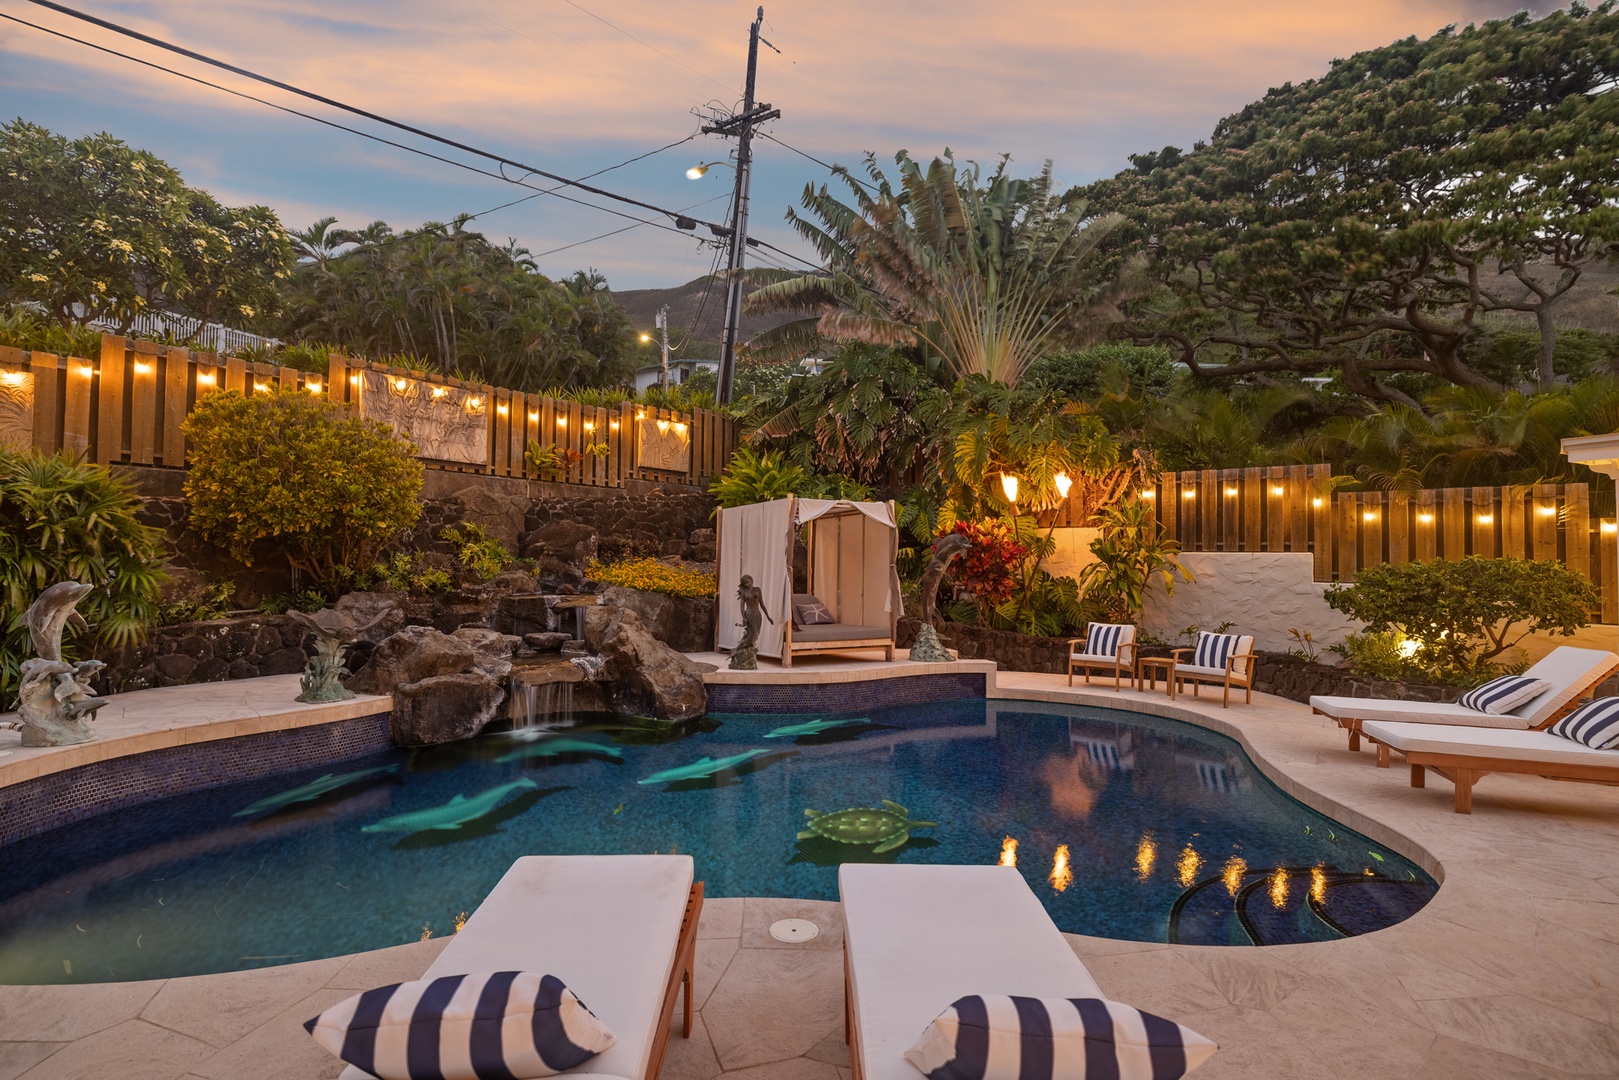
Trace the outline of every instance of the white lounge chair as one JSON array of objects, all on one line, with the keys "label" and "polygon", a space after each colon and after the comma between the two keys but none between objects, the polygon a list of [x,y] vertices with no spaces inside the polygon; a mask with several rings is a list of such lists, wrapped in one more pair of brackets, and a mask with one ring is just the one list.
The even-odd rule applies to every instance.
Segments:
[{"label": "white lounge chair", "polygon": [[1037,997],[1104,997],[1015,867],[994,866],[847,863],[839,869],[839,886],[845,934],[846,1026],[855,1080],[917,1080],[921,1073],[902,1057],[940,1013],[962,996],[1010,994]]},{"label": "white lounge chair", "polygon": [[1072,687],[1075,668],[1083,671],[1085,684],[1089,684],[1091,670],[1112,671],[1115,681],[1115,690],[1120,690],[1122,678],[1133,678],[1136,652],[1136,626],[1128,624],[1089,623],[1085,637],[1069,639],[1068,685]]},{"label": "white lounge chair", "polygon": [[1365,721],[1361,729],[1366,738],[1376,744],[1380,765],[1387,765],[1391,750],[1403,754],[1411,769],[1411,787],[1424,787],[1428,769],[1454,782],[1456,813],[1472,813],[1472,785],[1490,772],[1522,773],[1559,779],[1619,784],[1619,749],[1597,749],[1545,731],[1484,727],[1443,726],[1427,723]]},{"label": "white lounge chair", "polygon": [[1223,686],[1222,707],[1228,707],[1231,688],[1236,687],[1246,690],[1246,704],[1252,702],[1252,687],[1257,661],[1254,651],[1254,636],[1219,634],[1203,631],[1198,634],[1196,645],[1190,648],[1178,648],[1173,651],[1176,661],[1173,674],[1179,692],[1184,692],[1184,684],[1191,681],[1194,697],[1198,697],[1198,686],[1203,683],[1217,683]]},{"label": "white lounge chair", "polygon": [[[1559,646],[1525,671],[1524,676],[1548,681],[1552,685],[1535,698],[1504,714],[1488,714],[1456,704],[1332,696],[1312,696],[1308,702],[1315,713],[1327,715],[1348,732],[1348,749],[1358,752],[1363,721],[1456,725],[1523,730],[1547,728],[1619,666],[1619,656],[1607,651]],[[1386,754],[1379,763],[1386,766]]]},{"label": "white lounge chair", "polygon": [[[682,855],[608,855],[600,856],[531,856],[518,859],[422,977],[428,978],[467,973],[519,970],[552,974],[563,981],[616,1036],[615,1045],[564,1075],[623,1077],[627,1080],[655,1080],[662,1064],[677,995],[685,986],[684,1035],[690,1035],[692,1016],[691,986],[697,925],[702,905],[703,883],[694,881],[693,859]],[[340,1080],[364,1080],[371,1075],[350,1065]]]}]

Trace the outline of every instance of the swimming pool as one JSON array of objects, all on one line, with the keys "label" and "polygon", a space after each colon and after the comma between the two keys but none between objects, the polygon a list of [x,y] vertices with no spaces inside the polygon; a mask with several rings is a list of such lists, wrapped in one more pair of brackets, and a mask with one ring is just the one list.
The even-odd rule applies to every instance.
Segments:
[{"label": "swimming pool", "polygon": [[168,798],[36,836],[0,849],[0,982],[57,983],[159,978],[287,963],[374,949],[452,932],[519,855],[541,853],[683,852],[692,855],[709,895],[836,899],[836,866],[844,861],[1015,862],[1064,931],[1128,939],[1232,946],[1324,940],[1376,930],[1405,918],[1427,901],[1437,885],[1413,863],[1286,796],[1259,773],[1233,740],[1193,725],[1129,712],[1045,703],[968,699],[850,714],[720,715],[678,735],[605,717],[555,734],[503,733],[424,751],[391,750],[310,770]]}]

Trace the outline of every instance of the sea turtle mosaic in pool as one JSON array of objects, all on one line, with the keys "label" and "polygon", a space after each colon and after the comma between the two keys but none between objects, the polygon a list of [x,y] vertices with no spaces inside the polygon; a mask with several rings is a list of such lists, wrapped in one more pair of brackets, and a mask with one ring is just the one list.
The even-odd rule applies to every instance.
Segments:
[{"label": "sea turtle mosaic in pool", "polygon": [[606,717],[557,732],[496,733],[427,751],[390,750],[136,806],[0,848],[0,979],[11,984],[145,979],[284,963],[373,949],[452,932],[519,855],[541,853],[683,852],[693,856],[709,895],[836,899],[836,866],[847,861],[1015,863],[1064,931],[1127,939],[1237,945],[1325,940],[1380,929],[1415,912],[1437,887],[1415,864],[1284,795],[1258,772],[1233,740],[1190,724],[1116,710],[974,698],[853,713],[719,715],[678,734]]}]

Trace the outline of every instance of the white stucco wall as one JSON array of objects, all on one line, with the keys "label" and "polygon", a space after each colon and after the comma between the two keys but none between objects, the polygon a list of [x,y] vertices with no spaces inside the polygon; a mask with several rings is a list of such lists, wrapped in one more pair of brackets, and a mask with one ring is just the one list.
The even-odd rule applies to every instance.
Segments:
[{"label": "white stucco wall", "polygon": [[1053,529],[1051,535],[1056,549],[1052,555],[1041,562],[1041,567],[1055,577],[1077,577],[1082,567],[1097,560],[1089,545],[1100,535],[1100,530],[1095,528],[1064,527]]},{"label": "white stucco wall", "polygon": [[1172,596],[1166,596],[1161,585],[1152,586],[1144,606],[1143,629],[1173,643],[1181,630],[1194,623],[1208,630],[1228,621],[1233,624],[1231,631],[1254,635],[1258,650],[1283,651],[1296,645],[1289,632],[1293,627],[1311,633],[1319,649],[1338,642],[1361,625],[1329,607],[1322,596],[1329,584],[1313,581],[1313,557],[1307,553],[1231,553],[1196,552],[1182,554],[1181,561],[1195,576],[1193,583],[1177,582]]}]

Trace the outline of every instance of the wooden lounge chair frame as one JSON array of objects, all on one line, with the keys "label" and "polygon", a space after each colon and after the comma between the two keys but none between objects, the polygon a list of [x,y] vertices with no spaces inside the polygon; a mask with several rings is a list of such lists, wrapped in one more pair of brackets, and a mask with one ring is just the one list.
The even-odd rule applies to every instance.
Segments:
[{"label": "wooden lounge chair frame", "polygon": [[683,994],[683,1015],[682,1038],[690,1038],[693,1021],[694,972],[697,931],[704,899],[704,883],[696,880],[691,887],[680,931],[675,958],[666,987],[656,1036],[648,1061],[647,1072],[641,1080],[657,1080],[667,1048],[676,999]]},{"label": "wooden lounge chair frame", "polygon": [[[1455,813],[1466,814],[1472,813],[1472,788],[1480,779],[1492,772],[1527,774],[1548,778],[1619,786],[1619,763],[1612,765],[1581,764],[1525,760],[1493,756],[1467,755],[1415,750],[1397,750],[1410,765],[1410,787],[1421,788],[1426,787],[1426,774],[1430,769],[1455,785]],[[1381,767],[1388,767],[1392,747],[1367,734],[1366,738],[1375,745]]]},{"label": "wooden lounge chair frame", "polygon": [[[1245,704],[1252,704],[1252,689],[1257,667],[1257,656],[1254,651],[1235,653],[1227,657],[1223,682],[1222,708],[1229,707],[1230,691],[1235,686],[1245,690]],[[1173,656],[1176,661],[1174,676],[1180,693],[1184,694],[1184,684],[1191,681],[1194,699],[1199,696],[1198,689],[1200,682],[1215,684],[1218,677],[1202,673],[1185,671],[1180,665],[1185,662],[1187,656],[1195,652],[1195,648],[1181,647],[1173,650]],[[1245,672],[1239,676],[1235,671],[1235,665],[1240,660],[1248,661]]]},{"label": "wooden lounge chair frame", "polygon": [[[1121,679],[1127,675],[1134,681],[1137,643],[1134,639],[1120,644],[1111,661],[1099,654],[1075,656],[1075,647],[1087,641],[1087,637],[1070,638],[1067,643],[1068,663],[1068,686],[1073,686],[1076,666],[1084,672],[1084,684],[1089,685],[1091,670],[1113,671],[1116,691],[1121,689]],[[1124,658],[1127,650],[1130,656],[1128,662]]]}]

